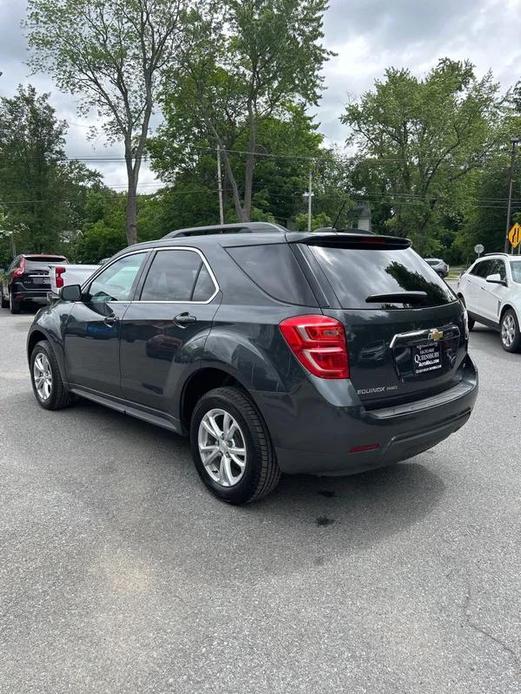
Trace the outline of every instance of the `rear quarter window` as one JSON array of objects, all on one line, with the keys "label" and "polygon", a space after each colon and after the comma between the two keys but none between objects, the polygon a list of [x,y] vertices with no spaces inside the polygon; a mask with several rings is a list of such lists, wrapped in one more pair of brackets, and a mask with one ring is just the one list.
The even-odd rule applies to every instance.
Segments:
[{"label": "rear quarter window", "polygon": [[273,244],[251,245],[239,247],[231,247],[226,249],[228,253],[240,268],[260,289],[273,298],[285,303],[306,306],[317,306],[317,301],[291,249],[288,244],[283,243],[279,244]]},{"label": "rear quarter window", "polygon": [[377,303],[366,301],[371,295],[390,294],[404,292],[426,292],[426,299],[420,304],[414,304],[415,308],[438,306],[453,302],[457,299],[450,289],[432,268],[413,249],[361,249],[312,245],[310,249],[335,293],[342,308],[357,309],[401,309],[410,307],[402,302],[393,301]]}]

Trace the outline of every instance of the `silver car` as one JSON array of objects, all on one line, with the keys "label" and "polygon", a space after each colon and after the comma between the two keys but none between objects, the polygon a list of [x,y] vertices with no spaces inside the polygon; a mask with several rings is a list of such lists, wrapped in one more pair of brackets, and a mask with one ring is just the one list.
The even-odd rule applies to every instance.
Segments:
[{"label": "silver car", "polygon": [[426,262],[435,270],[440,277],[445,278],[448,276],[449,270],[449,266],[444,260],[437,258],[425,258]]}]

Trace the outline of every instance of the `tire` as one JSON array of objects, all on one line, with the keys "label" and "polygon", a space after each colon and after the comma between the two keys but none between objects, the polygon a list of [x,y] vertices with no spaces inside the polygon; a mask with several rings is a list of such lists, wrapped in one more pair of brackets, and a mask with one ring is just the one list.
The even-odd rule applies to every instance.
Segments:
[{"label": "tire", "polygon": [[[255,501],[268,494],[277,486],[281,475],[267,428],[251,399],[242,391],[234,387],[221,387],[210,391],[201,397],[194,409],[191,420],[190,435],[192,454],[196,468],[203,482],[214,495],[225,502],[238,505]],[[218,431],[225,432],[228,424],[228,431],[234,431],[231,439],[220,439],[206,427],[213,419]],[[207,453],[206,466],[200,454],[206,454],[201,450],[200,445],[206,445],[211,451]],[[230,420],[225,420],[226,415],[234,420],[234,426],[230,426]],[[236,461],[244,462],[242,469]],[[237,453],[242,449],[245,454]],[[208,460],[215,454],[214,460]]]},{"label": "tire", "polygon": [[12,292],[11,290],[9,293],[9,306],[11,314],[19,314],[21,311],[21,307],[19,302],[16,302]]},{"label": "tire", "polygon": [[[30,361],[30,369],[32,386],[35,397],[39,405],[46,410],[56,410],[65,408],[71,405],[73,401],[73,397],[64,385],[55,355],[47,341],[40,341],[35,346],[31,354]],[[35,374],[39,372],[39,367],[35,367],[35,363],[41,354],[40,364],[47,367],[50,377],[50,387],[48,396],[44,397],[45,392],[38,388]]]},{"label": "tire", "polygon": [[9,306],[9,300],[6,299],[4,293],[3,288],[4,287],[0,286],[0,302],[1,308],[8,308]]},{"label": "tire", "polygon": [[503,314],[501,318],[500,333],[502,346],[505,351],[515,353],[521,351],[521,334],[519,324],[515,312],[511,309],[507,309]]}]

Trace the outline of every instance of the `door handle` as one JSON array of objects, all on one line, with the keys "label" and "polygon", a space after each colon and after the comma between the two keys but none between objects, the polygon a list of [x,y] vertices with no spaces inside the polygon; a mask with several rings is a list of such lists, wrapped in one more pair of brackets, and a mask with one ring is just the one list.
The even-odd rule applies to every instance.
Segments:
[{"label": "door handle", "polygon": [[187,312],[182,313],[177,315],[172,321],[177,324],[181,327],[185,327],[190,324],[197,322],[197,317]]},{"label": "door handle", "polygon": [[115,315],[111,315],[113,316],[109,316],[105,317],[103,322],[108,326],[113,326],[117,323],[118,319]]}]

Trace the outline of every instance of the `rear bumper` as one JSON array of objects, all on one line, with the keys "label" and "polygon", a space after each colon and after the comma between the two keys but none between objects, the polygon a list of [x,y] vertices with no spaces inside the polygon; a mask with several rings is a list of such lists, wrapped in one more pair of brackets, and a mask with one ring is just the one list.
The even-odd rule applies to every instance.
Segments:
[{"label": "rear bumper", "polygon": [[405,460],[433,447],[463,426],[470,417],[478,392],[477,371],[468,356],[463,378],[459,384],[437,395],[403,405],[375,410],[366,410],[354,392],[350,396],[353,404],[349,406],[337,406],[323,399],[319,404],[317,397],[307,400],[303,407],[295,406],[289,411],[286,403],[279,402],[277,407],[264,408],[266,403],[260,404],[272,436],[281,470],[288,474],[302,473],[324,475],[347,475]]},{"label": "rear bumper", "polygon": [[49,286],[44,287],[37,289],[26,289],[15,285],[12,291],[14,302],[30,301],[34,301],[38,303],[47,304],[47,295],[49,291]]}]

